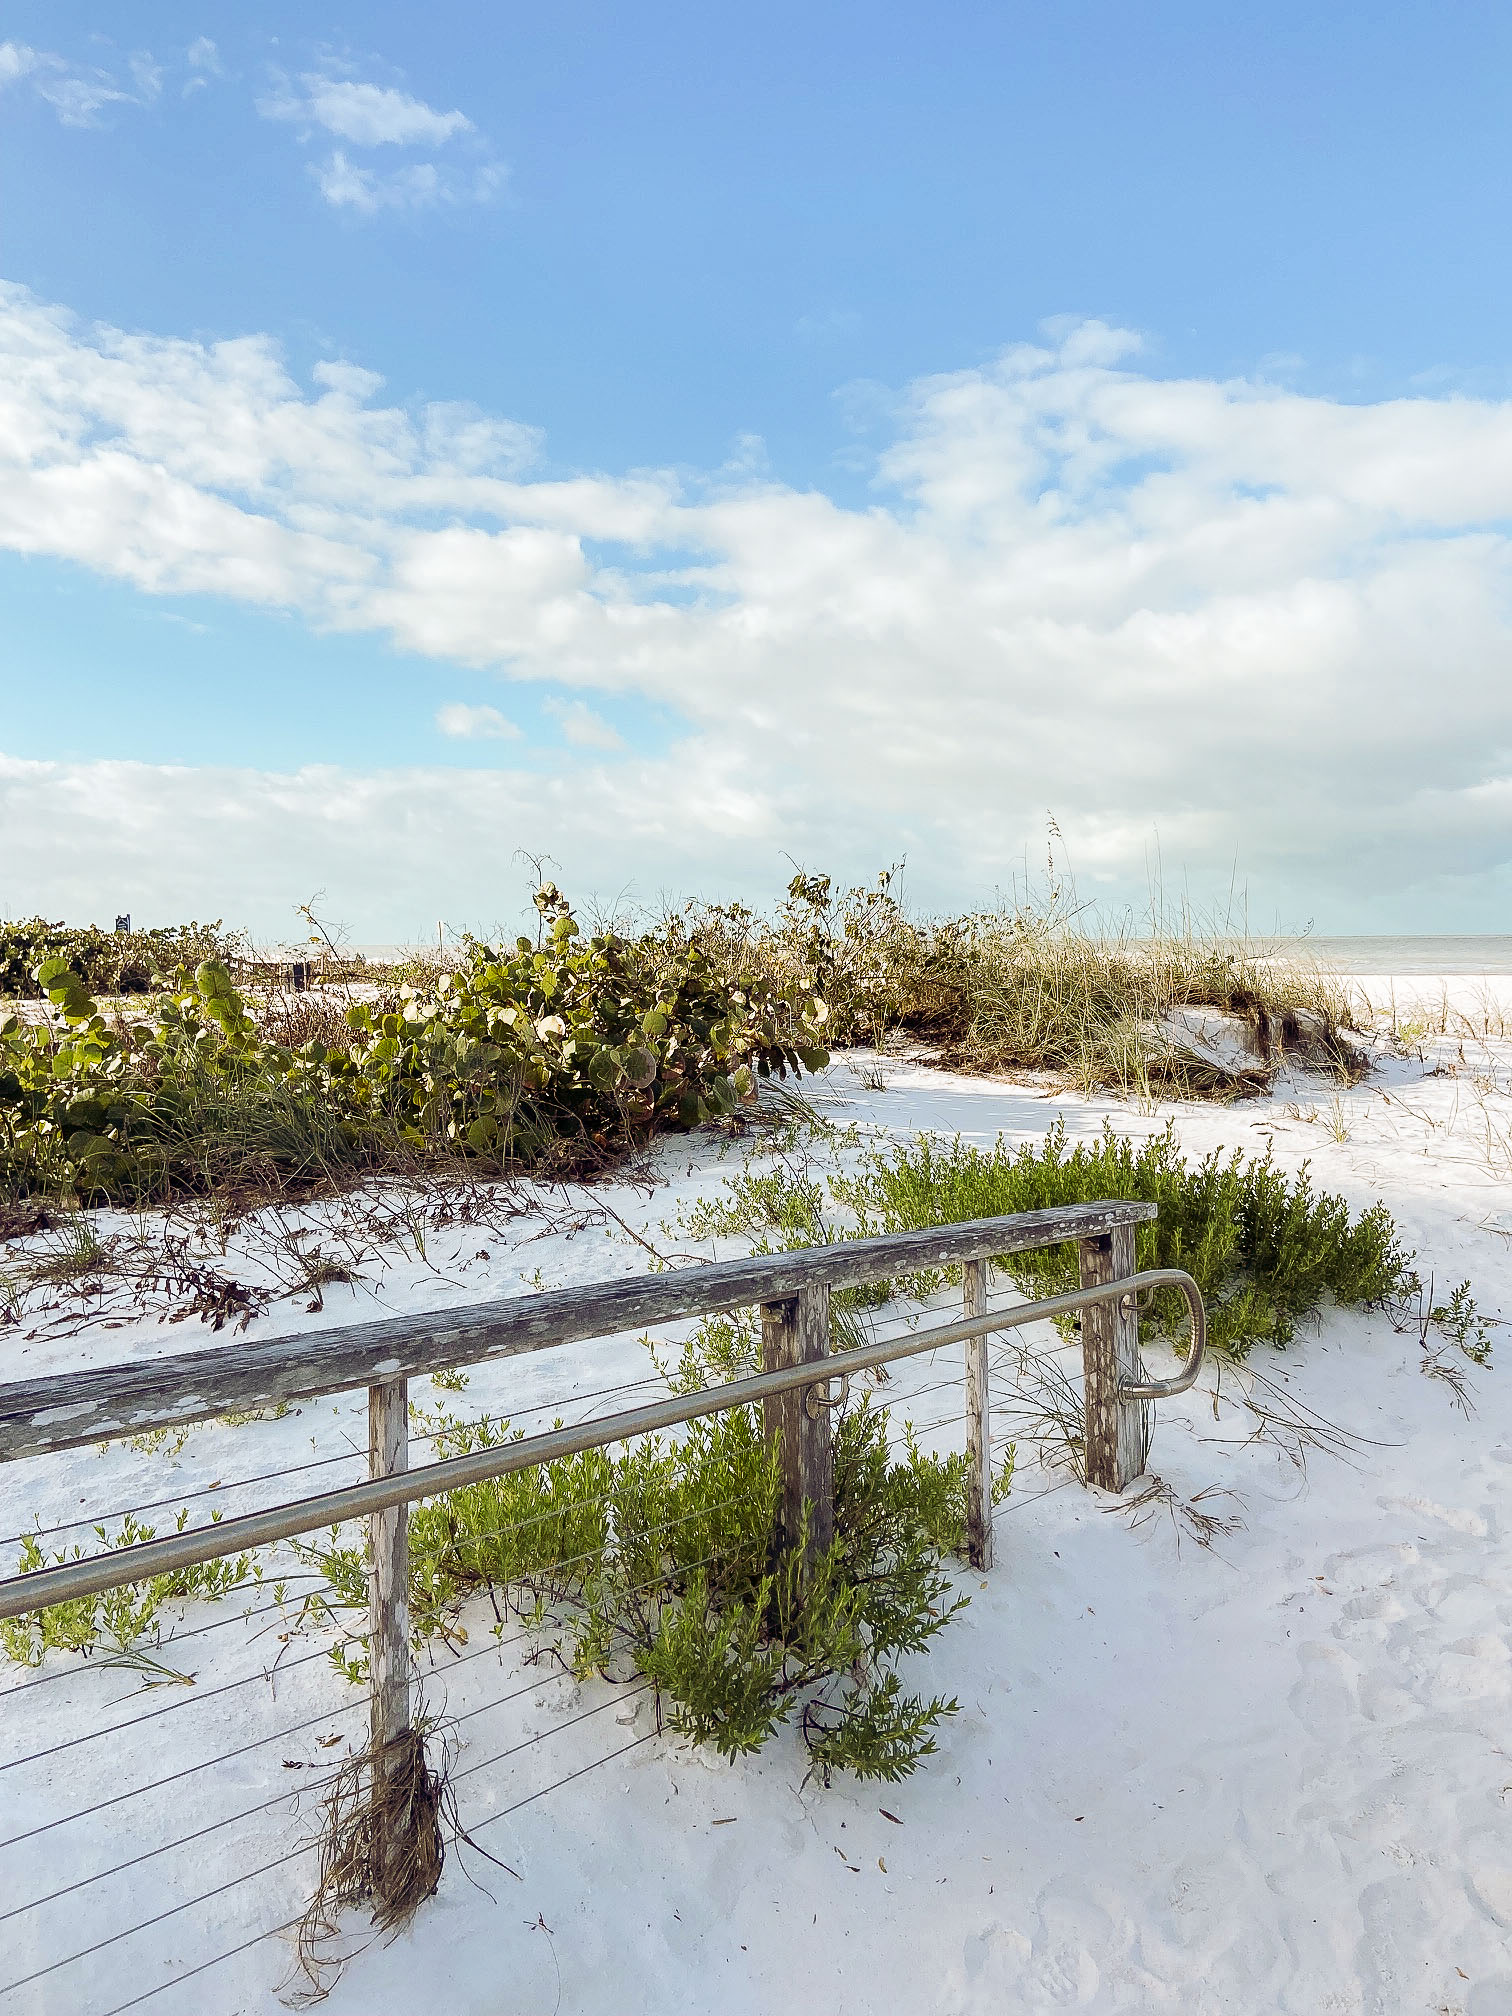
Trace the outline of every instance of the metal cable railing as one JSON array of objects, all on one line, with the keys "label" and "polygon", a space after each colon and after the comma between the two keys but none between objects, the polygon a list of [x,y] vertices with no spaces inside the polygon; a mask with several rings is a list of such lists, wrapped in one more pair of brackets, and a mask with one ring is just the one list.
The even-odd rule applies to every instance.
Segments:
[{"label": "metal cable railing", "polygon": [[[354,1446],[330,1455],[228,1481],[219,1481],[166,1497],[56,1523],[28,1528],[0,1539],[0,1548],[52,1537],[60,1533],[90,1530],[139,1517],[143,1513],[181,1508],[208,1496],[224,1494],[346,1463],[366,1463],[367,1451]],[[465,1425],[473,1429],[503,1426],[607,1398],[664,1385],[658,1374],[585,1393],[574,1392],[509,1412],[470,1417]],[[454,1431],[454,1423],[410,1434],[411,1449],[435,1443]]]},{"label": "metal cable railing", "polygon": [[[141,1872],[248,1828],[260,1837],[271,1814],[336,1787],[413,1724],[418,1671],[410,1653],[407,1507],[624,1441],[684,1428],[730,1409],[759,1407],[778,1448],[777,1544],[795,1545],[829,1441],[834,1381],[963,1345],[966,1369],[898,1392],[901,1405],[966,1389],[968,1549],[979,1566],[991,1560],[991,1532],[1010,1507],[991,1505],[992,1418],[988,1339],[1038,1320],[1083,1313],[1088,1471],[1130,1460],[1122,1442],[1149,1399],[1190,1385],[1202,1361],[1202,1310],[1193,1283],[1173,1271],[1133,1272],[1132,1227],[1151,1207],[1112,1203],[908,1234],[533,1297],[490,1314],[401,1319],[316,1335],[297,1352],[283,1339],[76,1376],[65,1411],[88,1419],[87,1432],[64,1425],[44,1381],[0,1388],[0,1459],[203,1420],[287,1398],[368,1386],[370,1438],[367,1479],[0,1581],[0,1617],[13,1617],[364,1519],[369,1527],[366,1689],[184,1766],[120,1786],[131,1744],[154,1741],[162,1716],[229,1702],[331,1660],[352,1635],[269,1661],[161,1703],[31,1747],[0,1764],[7,1775],[108,1749],[118,1786],[72,1811],[32,1817],[0,1842],[0,1852],[26,1848],[70,1825],[100,1831],[100,1865],[0,1911],[0,1924],[42,1921]],[[524,1585],[517,1629],[497,1610],[489,1639],[460,1652],[440,1613],[424,1613],[448,1651],[432,1649],[428,1673],[449,1690],[459,1675],[463,1694],[439,1727],[459,1732],[554,1685],[577,1684],[577,1653],[551,1648],[562,1665],[477,1700],[474,1676],[560,1629],[577,1630],[583,1581],[608,1549],[659,1547],[663,1561],[620,1593],[656,1601],[720,1562],[717,1527],[687,1548],[673,1529],[709,1525],[746,1501],[726,1498],[642,1528],[612,1487],[456,1534],[457,1548],[482,1550],[475,1587],[495,1594],[486,1554],[494,1541]],[[519,1436],[498,1431],[662,1386],[660,1378],[625,1380],[466,1423],[410,1424],[407,1381],[431,1367],[475,1362],[756,1302],[763,1307],[763,1370],[722,1384]],[[905,1326],[828,1353],[830,1287],[953,1263],[966,1268],[966,1315],[944,1323]],[[0,2001],[39,1983],[252,1885],[261,1897],[277,1874],[313,1853],[309,1844],[272,1855],[126,1926],[97,1925],[99,1935],[0,1984]],[[352,1607],[351,1589],[304,1550],[301,1568],[271,1579],[282,1593],[152,1640],[163,1650],[263,1618],[322,1623]],[[984,1260],[1068,1238],[1096,1256],[1082,1288],[1038,1303],[986,1307]],[[637,1642],[614,1621],[632,1672],[605,1697],[448,1770],[447,1783],[471,1785],[656,1689],[634,1664]],[[231,1767],[239,1795],[228,1812],[203,1814],[156,1846],[120,1837],[116,1817],[147,1796]],[[1141,1287],[1180,1286],[1193,1313],[1192,1352],[1179,1380],[1147,1382],[1138,1361],[1133,1299]],[[367,1745],[278,1790],[244,1783],[240,1762],[367,1709]],[[33,1530],[38,1539],[359,1463],[363,1452],[344,1449],[106,1515]],[[183,1970],[89,2016],[120,2016],[292,1930],[303,1921],[274,1911],[275,1925],[208,1956],[186,1951]],[[653,1729],[519,1793],[468,1826],[469,1837],[653,1740]],[[603,1522],[590,1545],[558,1557],[541,1528],[585,1517]],[[1,1702],[89,1668],[83,1662],[0,1691]],[[439,1455],[451,1434],[484,1429],[490,1439],[461,1454]],[[962,1419],[958,1411],[914,1428],[930,1434]],[[430,1447],[437,1459],[410,1468],[410,1451]],[[69,2006],[83,2011],[90,1992],[75,1985]]]}]

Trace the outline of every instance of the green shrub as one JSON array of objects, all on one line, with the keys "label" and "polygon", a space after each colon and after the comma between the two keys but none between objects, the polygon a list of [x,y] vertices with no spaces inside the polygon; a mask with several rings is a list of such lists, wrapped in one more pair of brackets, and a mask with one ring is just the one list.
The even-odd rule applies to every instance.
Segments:
[{"label": "green shrub", "polygon": [[[1307,1166],[1289,1180],[1270,1157],[1217,1151],[1192,1164],[1181,1155],[1171,1128],[1137,1145],[1106,1124],[1098,1139],[1069,1148],[1063,1122],[1042,1143],[981,1149],[958,1140],[943,1146],[927,1138],[870,1156],[857,1177],[834,1184],[835,1194],[856,1212],[862,1232],[898,1231],[1109,1198],[1141,1199],[1159,1205],[1159,1218],[1136,1229],[1139,1268],[1178,1267],[1190,1272],[1203,1292],[1212,1347],[1238,1359],[1258,1340],[1284,1346],[1327,1295],[1342,1307],[1380,1304],[1401,1296],[1415,1278],[1387,1207],[1378,1203],[1355,1217],[1340,1197],[1315,1191]],[[1076,1248],[1066,1245],[997,1261],[1023,1291],[1040,1297],[1077,1285]],[[1184,1304],[1175,1290],[1154,1294],[1145,1325],[1168,1334],[1184,1335]]]},{"label": "green shrub", "polygon": [[[886,1415],[864,1405],[840,1414],[835,1435],[835,1539],[803,1573],[800,1554],[773,1558],[779,1479],[754,1408],[693,1422],[677,1439],[649,1437],[615,1451],[599,1450],[459,1490],[415,1509],[411,1522],[412,1618],[419,1638],[449,1629],[466,1599],[487,1590],[500,1617],[509,1611],[558,1634],[563,1655],[578,1674],[639,1675],[656,1685],[675,1730],[730,1757],[756,1750],[796,1714],[818,1774],[837,1769],[890,1780],[904,1776],[935,1749],[933,1731],[956,1703],[905,1695],[894,1669],[897,1658],[922,1649],[955,1612],[941,1555],[960,1544],[964,1520],[964,1458],[928,1458],[910,1443],[901,1461],[889,1457]],[[327,1575],[335,1608],[356,1608],[365,1600],[365,1555],[356,1547],[310,1551]],[[438,1439],[448,1455],[509,1437],[510,1430],[449,1423]],[[360,1680],[365,1662],[341,1655],[343,1670]]]}]

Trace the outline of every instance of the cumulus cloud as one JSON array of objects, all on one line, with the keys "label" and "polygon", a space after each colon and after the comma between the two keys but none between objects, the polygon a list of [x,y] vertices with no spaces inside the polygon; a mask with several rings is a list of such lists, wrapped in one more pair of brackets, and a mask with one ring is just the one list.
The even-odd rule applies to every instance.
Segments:
[{"label": "cumulus cloud", "polygon": [[[385,210],[413,212],[444,204],[489,202],[502,190],[507,173],[477,134],[472,121],[461,110],[440,111],[405,91],[324,72],[306,72],[295,81],[276,72],[272,89],[256,102],[262,117],[295,125],[305,141],[320,132],[347,143],[311,166],[318,188],[329,205],[371,216]],[[346,149],[441,148],[462,137],[472,139],[471,159],[464,162],[425,160],[395,168],[354,161]]]},{"label": "cumulus cloud", "polygon": [[436,725],[442,734],[456,739],[487,740],[518,739],[522,731],[491,704],[473,705],[458,702],[445,704],[436,712]]},{"label": "cumulus cloud", "polygon": [[519,914],[525,877],[510,861],[520,847],[551,851],[575,893],[617,894],[632,875],[648,890],[689,884],[683,818],[692,818],[700,839],[699,873],[715,888],[736,887],[756,850],[786,875],[783,829],[746,785],[728,752],[712,748],[681,785],[676,818],[668,815],[669,766],[650,763],[604,774],[586,791],[580,779],[523,770],[403,768],[365,775],[317,764],[287,773],[123,762],[55,763],[0,757],[0,915],[27,914],[41,899],[48,914],[106,921],[121,910],[151,921],[220,913],[271,939],[288,936],[295,903],[322,887],[334,913],[360,939],[390,942],[426,935],[443,894],[448,919],[486,930]]},{"label": "cumulus cloud", "polygon": [[[769,886],[787,854],[856,874],[906,852],[921,894],[976,901],[1015,873],[1052,807],[1088,892],[1134,892],[1154,848],[1201,893],[1240,869],[1265,910],[1483,926],[1512,883],[1512,402],[1429,397],[1350,405],[1244,380],[1161,379],[1142,366],[1135,339],[1097,324],[1066,326],[981,368],[924,379],[897,396],[872,503],[858,510],[766,476],[533,476],[530,431],[479,414],[378,404],[379,383],[356,366],[326,366],[313,392],[295,384],[264,337],[206,346],[86,329],[13,289],[0,302],[0,544],[72,559],[156,593],[204,592],[295,610],[320,629],[374,632],[438,660],[549,683],[588,713],[594,695],[639,696],[687,724],[663,755],[552,779],[428,783],[422,773],[336,780],[332,799],[368,836],[350,843],[352,875],[382,892],[380,825],[409,792],[441,873],[461,821],[571,860],[582,879]],[[178,824],[270,819],[288,780],[114,769],[98,801],[189,873]],[[25,840],[26,820],[87,795],[84,771],[13,771],[0,797],[0,859],[30,845],[40,902],[83,827],[49,820],[47,851]],[[307,811],[308,848],[346,849],[344,830]],[[272,859],[220,851],[215,874],[264,875]]]}]

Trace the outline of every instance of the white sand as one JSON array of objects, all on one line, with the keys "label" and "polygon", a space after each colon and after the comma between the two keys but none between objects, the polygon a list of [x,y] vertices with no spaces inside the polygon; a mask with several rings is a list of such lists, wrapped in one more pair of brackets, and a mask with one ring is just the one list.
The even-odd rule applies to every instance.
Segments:
[{"label": "white sand", "polygon": [[[463,1852],[408,1935],[354,1957],[327,2005],[336,2016],[582,2012],[1143,2012],[1503,2016],[1512,2009],[1512,1652],[1512,1526],[1502,1508],[1512,1460],[1512,1381],[1504,1368],[1469,1372],[1475,1412],[1467,1419],[1385,1317],[1333,1313],[1288,1352],[1254,1359],[1291,1399],[1362,1439],[1349,1459],[1255,1438],[1232,1374],[1158,1410],[1151,1466],[1180,1498],[1244,1522],[1205,1550],[1164,1511],[1143,1522],[1024,1453],[989,1577],[960,1576],[972,1604],[916,1666],[914,1684],[959,1697],[938,1754],[903,1786],[805,1785],[802,1746],[790,1735],[735,1768],[658,1736],[478,1833],[511,1874]],[[1512,1315],[1512,1043],[1451,1035],[1341,1093],[1310,1080],[1241,1107],[1146,1111],[892,1065],[886,1091],[864,1091],[848,1062],[827,1074],[834,1117],[883,1128],[1038,1138],[1059,1111],[1075,1135],[1103,1121],[1142,1136],[1173,1116],[1184,1148],[1265,1147],[1359,1206],[1384,1197],[1441,1292],[1467,1277],[1490,1316]],[[264,1618],[185,1642],[195,1689],[150,1691],[100,1666],[26,1692],[30,1674],[0,1675],[0,1760],[162,1707],[167,1718],[0,1774],[4,1836],[314,1716],[315,1726],[0,1853],[1,1909],[286,1792],[344,1748],[317,1739],[358,1729],[347,1691],[304,1638],[254,1637]],[[540,1733],[548,1739],[458,1783],[469,1826],[649,1732],[647,1709],[493,1652],[456,1668],[439,1648],[427,1696],[454,1716],[516,1694],[458,1727],[460,1771]],[[361,1445],[362,1404],[350,1395],[269,1424],[194,1432],[181,1451],[86,1453],[0,1472],[0,1529],[101,1511]],[[647,1256],[613,1227],[535,1239],[524,1219],[508,1235],[447,1233],[354,1290],[329,1290],[323,1317],[274,1311],[263,1330],[463,1299],[641,1269]],[[275,1859],[308,1834],[312,1813],[287,1804],[4,1924],[7,1980]],[[0,2002],[0,2008],[97,2016],[300,1909],[308,1863],[264,1874]],[[518,1409],[645,1373],[633,1338],[479,1371],[453,1407]],[[168,2013],[275,2010],[288,1950],[269,1941],[144,2006]],[[617,1210],[656,1239],[678,1202],[712,1191],[736,1163],[702,1139],[665,1148],[658,1193],[611,1192]],[[0,1331],[6,1376],[87,1358],[203,1345],[203,1330],[142,1325],[57,1344]],[[918,1362],[889,1389],[896,1417],[936,1423],[959,1404],[955,1392],[905,1399],[956,1368]],[[209,1688],[265,1667],[273,1677],[213,1700]],[[275,1482],[225,1500],[237,1510],[284,1494]],[[486,1643],[487,1605],[470,1614],[472,1651]],[[313,1474],[315,1486],[359,1474],[356,1461]]]},{"label": "white sand", "polygon": [[1391,1028],[1409,1025],[1409,1032],[1479,1036],[1512,1034],[1512,976],[1467,973],[1441,976],[1407,975],[1392,976],[1349,974],[1338,976],[1350,995],[1357,1014]]}]

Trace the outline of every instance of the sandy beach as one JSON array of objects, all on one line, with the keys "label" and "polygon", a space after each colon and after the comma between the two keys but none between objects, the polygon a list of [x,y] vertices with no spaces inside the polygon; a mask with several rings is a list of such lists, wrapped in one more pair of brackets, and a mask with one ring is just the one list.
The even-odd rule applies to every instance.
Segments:
[{"label": "sandy beach", "polygon": [[[1359,975],[1380,1018],[1370,1077],[1348,1089],[1301,1075],[1239,1105],[1134,1106],[850,1055],[824,1073],[817,1101],[838,1132],[813,1148],[842,1167],[869,1143],[918,1133],[1035,1140],[1060,1116],[1074,1139],[1111,1123],[1137,1138],[1172,1124],[1185,1151],[1266,1150],[1358,1208],[1383,1198],[1439,1297],[1467,1281],[1493,1344],[1488,1367],[1454,1359],[1463,1388],[1426,1373],[1423,1336],[1379,1313],[1329,1313],[1284,1353],[1258,1348],[1243,1371],[1215,1363],[1193,1393],[1158,1406],[1148,1480],[1119,1499],[1085,1490],[1017,1425],[1001,1352],[998,1433],[1019,1447],[990,1574],[954,1577],[970,1602],[909,1677],[960,1702],[934,1757],[901,1786],[805,1783],[806,1757],[792,1732],[733,1767],[656,1732],[652,1701],[530,1663],[518,1632],[493,1645],[487,1604],[424,1655],[426,1705],[451,1720],[459,1812],[484,1854],[461,1848],[411,1930],[389,1945],[359,1939],[328,2008],[368,2016],[423,2006],[442,1975],[456,2016],[500,2011],[919,2012],[1183,2011],[1183,2016],[1501,2016],[1512,2007],[1512,1745],[1512,1528],[1504,1504],[1511,1460],[1512,1044],[1485,1003],[1512,1008],[1512,978]],[[299,1913],[312,1860],[278,1861],[312,1836],[317,1804],[298,1792],[361,1732],[355,1697],[291,1606],[156,1648],[194,1686],[164,1689],[98,1659],[2,1671],[5,1896],[38,1904],[6,1928],[16,1976],[192,1898],[232,1887],[13,1993],[8,2008],[95,2016]],[[257,1320],[270,1333],[643,1271],[651,1246],[690,1251],[677,1217],[740,1169],[747,1147],[701,1134],[657,1149],[658,1187],[560,1193],[507,1225],[368,1239],[351,1285],[327,1287],[321,1311],[284,1299]],[[0,1475],[0,1531],[9,1535],[147,1502],[247,1510],[288,1490],[267,1473],[319,1460],[327,1483],[361,1475],[365,1406],[355,1393],[268,1421],[9,1466]],[[584,1396],[649,1378],[643,1345],[629,1336],[475,1370],[465,1394],[415,1397],[536,1425],[608,1404]],[[152,1308],[98,1310],[81,1329],[63,1302],[2,1334],[8,1376],[205,1343],[199,1324],[162,1325]],[[288,1939],[269,1938],[153,2001],[164,2014],[274,2010],[292,1972]],[[959,1446],[958,1364],[944,1353],[901,1367],[882,1398],[932,1448]],[[249,1220],[216,1263],[242,1280],[273,1279],[274,1231]],[[175,1839],[186,1844],[92,1888],[86,1914],[66,1886]],[[266,1592],[184,1614],[184,1633],[269,1602]],[[114,1792],[183,1771],[159,1791],[101,1806]],[[301,1217],[329,1246],[335,1219],[323,1205]]]}]

